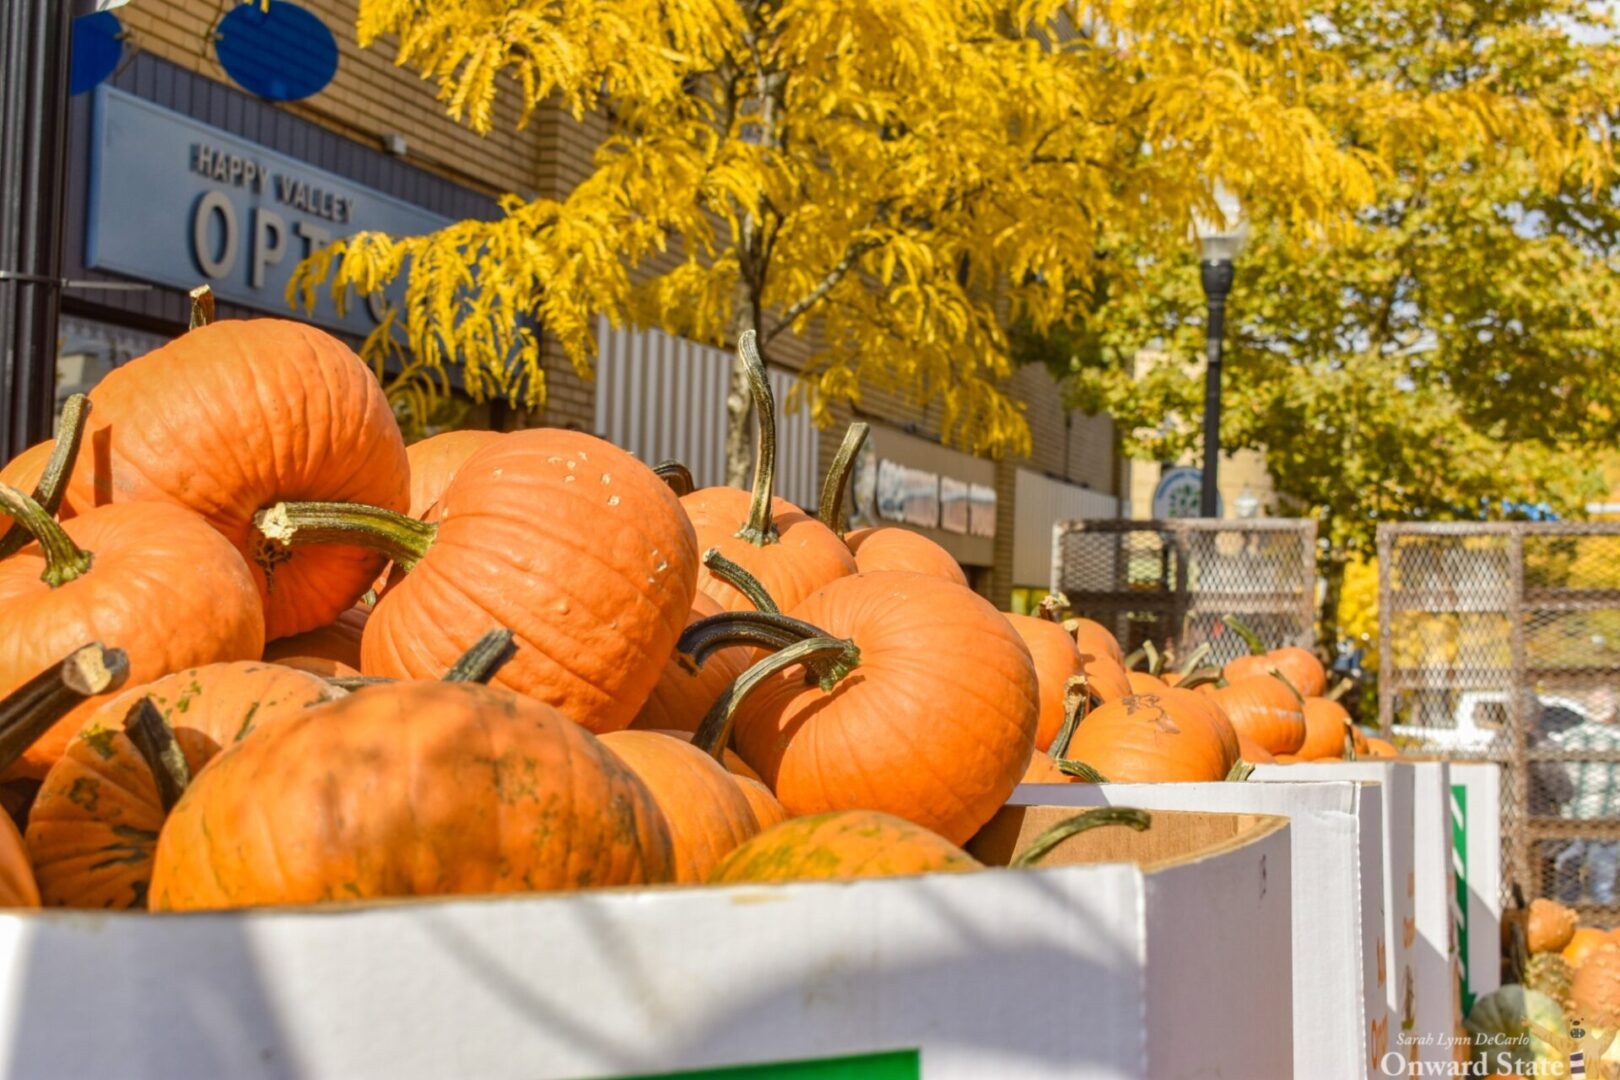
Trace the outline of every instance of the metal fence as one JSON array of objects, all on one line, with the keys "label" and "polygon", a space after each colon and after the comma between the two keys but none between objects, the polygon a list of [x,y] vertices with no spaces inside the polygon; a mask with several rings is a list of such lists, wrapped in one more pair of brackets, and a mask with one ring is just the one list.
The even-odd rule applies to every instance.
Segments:
[{"label": "metal fence", "polygon": [[1065,520],[1054,525],[1052,588],[1067,597],[1074,611],[1108,626],[1128,653],[1148,639],[1161,646],[1172,641],[1183,657],[1206,642],[1212,649],[1211,663],[1221,663],[1247,652],[1240,638],[1221,622],[1222,615],[1237,615],[1271,645],[1314,643],[1316,521],[1304,519]]},{"label": "metal fence", "polygon": [[1421,751],[1503,763],[1504,900],[1516,884],[1526,898],[1553,897],[1599,915],[1620,916],[1620,724],[1616,723],[1616,690],[1620,688],[1620,523],[1506,523],[1386,524],[1378,530],[1380,581],[1380,721],[1386,733]]}]

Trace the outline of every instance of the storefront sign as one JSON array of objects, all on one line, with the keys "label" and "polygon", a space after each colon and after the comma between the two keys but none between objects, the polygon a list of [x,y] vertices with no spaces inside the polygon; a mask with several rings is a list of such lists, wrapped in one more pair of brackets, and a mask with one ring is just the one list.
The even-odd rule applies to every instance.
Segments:
[{"label": "storefront sign", "polygon": [[[290,314],[285,291],[298,262],[330,241],[364,229],[399,236],[429,233],[449,224],[449,219],[105,85],[96,91],[91,136],[89,211],[85,265],[185,290],[208,283],[219,298],[276,314]],[[340,317],[324,288],[310,321],[360,336],[371,332],[386,307],[383,297],[352,302]],[[397,280],[387,293],[387,302],[402,303],[404,282]]]},{"label": "storefront sign", "polygon": [[985,538],[994,538],[996,495],[992,487],[968,483],[923,469],[905,466],[884,458],[877,463],[874,498],[877,516],[883,520]]},{"label": "storefront sign", "polygon": [[[1197,518],[1201,513],[1202,473],[1200,469],[1188,467],[1179,467],[1165,471],[1154,493],[1152,505],[1154,519]],[[1221,516],[1222,500],[1217,496],[1217,517]]]},{"label": "storefront sign", "polygon": [[969,489],[970,519],[969,532],[973,537],[994,538],[996,531],[997,496],[994,487],[972,484]]}]

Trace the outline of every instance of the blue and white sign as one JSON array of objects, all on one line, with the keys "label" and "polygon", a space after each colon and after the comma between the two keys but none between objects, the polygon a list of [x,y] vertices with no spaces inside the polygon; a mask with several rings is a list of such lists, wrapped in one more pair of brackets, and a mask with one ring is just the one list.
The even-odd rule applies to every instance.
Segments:
[{"label": "blue and white sign", "polygon": [[[285,300],[286,288],[299,261],[331,241],[362,230],[379,230],[397,236],[425,234],[449,225],[449,219],[105,85],[97,89],[93,111],[86,266],[187,290],[206,282],[218,298],[279,315],[293,315]],[[301,318],[358,336],[371,332],[386,309],[384,298],[354,299],[341,319],[323,287],[317,309]],[[385,302],[402,304],[405,283],[398,278],[389,289]]]},{"label": "blue and white sign", "polygon": [[[1154,519],[1196,518],[1201,516],[1202,471],[1188,466],[1165,470],[1155,490],[1152,505],[1152,514]],[[1217,517],[1222,516],[1222,501],[1217,493]]]}]

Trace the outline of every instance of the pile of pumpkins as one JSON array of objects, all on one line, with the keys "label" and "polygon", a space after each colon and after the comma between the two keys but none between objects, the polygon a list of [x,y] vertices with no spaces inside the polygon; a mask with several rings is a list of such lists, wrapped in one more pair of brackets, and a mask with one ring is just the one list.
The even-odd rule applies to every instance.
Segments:
[{"label": "pile of pumpkins", "polygon": [[0,905],[179,910],[680,882],[779,880],[977,868],[963,846],[1023,782],[1223,780],[1254,760],[1341,755],[1355,729],[1325,692],[1322,666],[1304,650],[1269,651],[1196,677],[1130,671],[1116,641],[1096,622],[1006,615],[969,589],[960,567],[937,545],[905,529],[843,529],[844,490],[865,426],[852,427],[815,517],[772,495],[774,405],[751,336],[738,343],[762,423],[753,489],[696,488],[678,463],[647,464],[592,435],[555,429],[446,433],[407,447],[373,372],[339,340],[295,321],[199,321],[185,336],[116,370],[64,412],[57,436],[0,468],[0,879]]}]

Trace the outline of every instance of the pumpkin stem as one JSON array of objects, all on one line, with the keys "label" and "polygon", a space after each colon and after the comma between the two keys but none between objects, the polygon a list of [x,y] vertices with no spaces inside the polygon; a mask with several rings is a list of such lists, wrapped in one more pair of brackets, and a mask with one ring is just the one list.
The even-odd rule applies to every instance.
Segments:
[{"label": "pumpkin stem", "polygon": [[1353,762],[1358,760],[1353,735],[1347,730],[1344,741],[1343,752],[1343,756],[1344,760]]},{"label": "pumpkin stem", "polygon": [[690,656],[699,667],[716,650],[734,645],[742,645],[776,650],[809,638],[831,636],[812,625],[780,614],[757,611],[722,612],[687,626],[676,644],[677,651]]},{"label": "pumpkin stem", "polygon": [[1220,669],[1211,667],[1196,670],[1189,673],[1177,682],[1176,687],[1182,689],[1194,689],[1202,685],[1219,683],[1222,677]]},{"label": "pumpkin stem", "polygon": [[1267,651],[1256,632],[1243,621],[1236,616],[1228,614],[1221,617],[1221,622],[1237,634],[1243,640],[1251,655],[1262,655]]},{"label": "pumpkin stem", "polygon": [[1064,695],[1064,722],[1048,748],[1048,753],[1056,760],[1064,758],[1077,727],[1089,711],[1091,696],[1089,678],[1083,674],[1070,677],[1065,684]]},{"label": "pumpkin stem", "polygon": [[1304,700],[1304,696],[1284,674],[1277,667],[1269,667],[1267,673],[1276,678],[1289,688],[1299,702],[1303,704]]},{"label": "pumpkin stem", "polygon": [[438,526],[382,508],[353,503],[323,502],[281,502],[254,515],[254,524],[263,537],[261,561],[279,562],[280,549],[321,544],[339,544],[363,547],[384,554],[408,572],[431,548]]},{"label": "pumpkin stem", "polygon": [[124,650],[93,643],[79,649],[19,686],[0,701],[0,772],[14,764],[28,748],[56,723],[87,698],[115,690],[123,685],[129,674],[129,660]]},{"label": "pumpkin stem", "polygon": [[1255,768],[1255,765],[1240,758],[1231,767],[1224,780],[1231,782],[1240,782],[1249,780]]},{"label": "pumpkin stem", "polygon": [[[853,668],[858,661],[858,652],[849,640],[818,636],[796,642],[757,662],[731,683],[707,713],[693,736],[693,744],[719,761],[729,740],[739,707],[752,691],[768,679],[797,664],[809,665],[818,661],[842,669],[839,677]],[[833,687],[823,680],[822,689],[829,692]]]},{"label": "pumpkin stem", "polygon": [[[1070,603],[1065,594],[1049,592],[1039,603],[1037,613],[1038,617],[1061,625],[1072,634],[1073,630],[1062,617],[1064,611],[1069,609]],[[1074,620],[1076,627],[1079,620]]]},{"label": "pumpkin stem", "polygon": [[653,470],[673,491],[677,497],[682,497],[693,492],[696,488],[691,472],[684,464],[676,460],[665,460],[654,466]]},{"label": "pumpkin stem", "polygon": [[718,548],[711,548],[703,555],[703,564],[712,574],[744,595],[754,606],[756,610],[770,614],[780,614],[780,609],[761,582],[743,567],[722,555]]},{"label": "pumpkin stem", "polygon": [[193,330],[215,322],[215,298],[210,286],[204,284],[190,290],[189,294],[191,302],[189,328]]},{"label": "pumpkin stem", "polygon": [[1055,824],[1038,835],[1027,848],[1009,863],[1010,868],[1027,868],[1038,865],[1051,851],[1070,838],[1099,827],[1118,825],[1127,827],[1139,832],[1147,830],[1151,824],[1151,816],[1142,810],[1120,807],[1103,807],[1082,812]]},{"label": "pumpkin stem", "polygon": [[487,684],[493,677],[516,653],[513,630],[505,628],[497,628],[487,632],[466,652],[456,661],[443,678],[444,682],[465,682]]},{"label": "pumpkin stem", "polygon": [[1148,661],[1148,673],[1157,678],[1162,673],[1164,660],[1162,655],[1151,640],[1145,640],[1142,649]]},{"label": "pumpkin stem", "polygon": [[324,680],[331,686],[347,691],[353,691],[370,686],[394,683],[395,679],[386,677],[366,676],[339,676]]},{"label": "pumpkin stem", "polygon": [[1197,647],[1187,658],[1180,668],[1179,673],[1183,678],[1190,676],[1213,651],[1210,643],[1206,642]]},{"label": "pumpkin stem", "polygon": [[1141,663],[1145,660],[1147,655],[1145,647],[1140,647],[1125,656],[1123,665],[1127,671],[1136,670],[1137,665]]},{"label": "pumpkin stem", "polygon": [[124,732],[134,745],[152,774],[157,786],[162,807],[166,813],[178,802],[192,779],[188,763],[169,722],[147,697],[142,697],[130,710],[124,721]]},{"label": "pumpkin stem", "polygon": [[1101,784],[1110,782],[1092,766],[1080,761],[1064,758],[1053,758],[1054,762],[1057,768],[1064,773],[1075,777],[1086,783]]},{"label": "pumpkin stem", "polygon": [[52,589],[79,577],[90,569],[93,559],[92,554],[79,548],[50,514],[32,498],[8,486],[0,485],[0,511],[10,515],[19,529],[39,544],[45,559],[45,568],[40,578]]},{"label": "pumpkin stem", "polygon": [[[78,455],[91,406],[88,396],[74,393],[65,401],[53,447],[32,497],[50,516],[55,517],[60,508]],[[0,537],[0,559],[7,558],[27,545],[33,538],[26,529],[14,529]]]},{"label": "pumpkin stem", "polygon": [[756,450],[755,469],[748,518],[735,536],[761,547],[777,542],[778,534],[772,519],[772,504],[777,444],[774,411],[774,397],[770,388],[767,370],[757,348],[755,332],[751,329],[743,331],[738,340],[738,357],[744,366],[759,424],[759,443]]},{"label": "pumpkin stem", "polygon": [[1343,678],[1333,687],[1325,695],[1328,700],[1337,702],[1340,698],[1352,688],[1354,681],[1348,678]]},{"label": "pumpkin stem", "polygon": [[842,539],[847,531],[846,509],[848,488],[859,452],[869,432],[869,424],[858,421],[851,423],[825,478],[821,492],[818,515],[820,520]]}]

